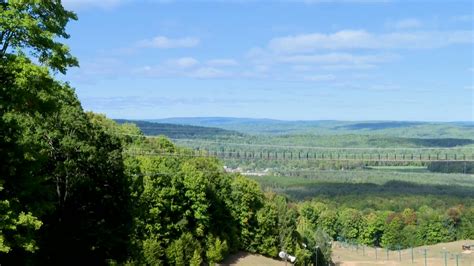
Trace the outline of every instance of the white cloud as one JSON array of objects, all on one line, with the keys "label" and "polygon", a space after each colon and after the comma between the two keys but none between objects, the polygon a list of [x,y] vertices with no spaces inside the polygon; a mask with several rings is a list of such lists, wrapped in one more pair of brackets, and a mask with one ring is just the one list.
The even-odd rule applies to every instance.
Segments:
[{"label": "white cloud", "polygon": [[408,19],[403,19],[395,22],[393,25],[396,29],[407,29],[418,28],[422,26],[422,24],[419,20],[412,18],[406,18]]},{"label": "white cloud", "polygon": [[233,59],[227,59],[223,58],[225,59],[214,59],[207,61],[207,65],[212,66],[219,66],[223,67],[230,66],[237,66],[238,64],[238,62]]},{"label": "white cloud", "polygon": [[442,47],[454,44],[468,44],[473,42],[473,32],[464,30],[444,32],[440,31],[397,32],[381,34],[376,34],[361,30],[345,30],[329,34],[320,33],[304,34],[274,38],[270,41],[268,46],[270,50],[276,53],[301,53],[310,52],[323,49],[333,50],[350,49],[392,49],[435,48]]},{"label": "white cloud", "polygon": [[386,53],[380,54],[364,54],[360,55],[352,53],[342,52],[322,53],[300,54],[288,54],[274,53],[260,49],[252,49],[248,54],[248,59],[255,65],[280,65],[284,66],[288,65],[290,69],[296,72],[305,72],[316,68],[326,70],[366,70],[376,68],[378,63],[384,63],[393,61],[398,59],[399,55]]},{"label": "white cloud", "polygon": [[167,61],[167,65],[172,67],[183,68],[189,68],[195,66],[199,64],[199,61],[194,58],[190,57],[183,57],[181,58],[169,60]]},{"label": "white cloud", "polygon": [[208,79],[219,78],[231,77],[234,73],[226,71],[213,67],[196,67],[197,63],[193,64],[191,60],[185,59],[187,60],[180,60],[184,63],[180,65],[173,64],[168,61],[164,65],[148,66],[144,66],[133,70],[131,74],[153,78],[171,77],[190,78]]},{"label": "white cloud", "polygon": [[339,64],[343,63],[356,64],[362,64],[380,62],[388,61],[395,56],[383,55],[355,55],[347,53],[327,53],[329,54],[293,55],[283,56],[279,56],[276,60],[283,63],[302,64]]},{"label": "white cloud", "polygon": [[320,67],[321,69],[326,70],[336,71],[345,70],[366,70],[373,69],[377,67],[377,65],[373,64],[368,64],[363,63],[359,64],[340,64],[324,65]]},{"label": "white cloud", "polygon": [[202,67],[204,68],[199,68],[189,74],[188,76],[194,78],[200,78],[204,79],[213,78],[220,78],[227,77],[231,74],[217,68],[209,67]]},{"label": "white cloud", "polygon": [[172,48],[188,48],[197,46],[200,42],[200,39],[193,37],[175,38],[175,39],[164,36],[157,36],[153,38],[140,41],[137,44],[138,47],[153,48],[165,49]]}]

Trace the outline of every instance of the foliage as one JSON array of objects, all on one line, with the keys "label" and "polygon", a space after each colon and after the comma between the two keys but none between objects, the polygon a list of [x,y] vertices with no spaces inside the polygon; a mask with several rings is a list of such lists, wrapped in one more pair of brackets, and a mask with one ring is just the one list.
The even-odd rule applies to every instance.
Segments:
[{"label": "foliage", "polygon": [[1,44],[0,57],[3,58],[9,54],[16,54],[26,50],[30,52],[33,57],[37,58],[39,62],[44,64],[52,69],[65,73],[68,67],[79,65],[77,60],[71,55],[67,46],[58,41],[59,38],[70,38],[65,30],[67,23],[71,20],[77,20],[77,16],[73,12],[65,10],[59,0],[45,1],[23,0],[0,0],[0,46]]},{"label": "foliage", "polygon": [[103,264],[107,259],[124,260],[128,255],[128,241],[131,217],[129,213],[129,183],[124,173],[121,140],[106,132],[105,119],[84,112],[74,92],[67,83],[56,81],[49,71],[66,72],[67,67],[74,66],[78,63],[60,39],[69,37],[64,29],[68,21],[75,18],[74,13],[64,10],[59,1],[13,1],[0,1],[0,39],[2,47],[0,54],[0,179],[3,189],[0,193],[1,211],[5,218],[2,231],[2,251],[0,257],[2,264],[26,264],[40,261],[45,264],[66,264],[73,256],[77,263]]},{"label": "foliage", "polygon": [[193,260],[197,260],[198,257],[194,258],[196,253],[200,254],[202,251],[200,243],[193,237],[191,233],[183,233],[181,237],[171,243],[167,249],[166,252],[167,261],[171,264],[176,265],[184,265]]},{"label": "foliage", "polygon": [[[1,169],[3,185],[2,198],[10,203],[11,208],[17,213],[30,213],[44,224],[37,232],[35,239],[42,247],[35,256],[44,260],[54,259],[60,261],[78,253],[85,260],[96,260],[101,261],[108,257],[123,258],[127,256],[127,241],[130,216],[127,211],[129,203],[128,181],[124,173],[120,140],[106,133],[96,115],[84,113],[72,89],[67,85],[53,80],[46,68],[34,65],[26,57],[9,55],[2,63],[2,73],[10,78],[3,83],[2,106],[3,110],[0,124],[1,132],[8,132],[0,139],[2,146]],[[8,259],[31,260],[32,256],[24,256],[22,252],[14,250],[7,255]]]},{"label": "foliage", "polygon": [[155,123],[143,121],[138,121],[117,119],[116,122],[120,124],[132,124],[137,126],[143,134],[150,136],[155,136],[162,135],[172,139],[215,139],[216,137],[237,136],[242,136],[243,134],[235,131],[231,131],[218,128],[208,127],[204,127],[188,125],[183,125],[163,123]]},{"label": "foliage", "polygon": [[[132,240],[134,244],[132,259],[137,264],[187,264],[196,263],[201,260],[212,264],[222,261],[230,251],[245,250],[275,256],[279,250],[278,236],[286,224],[296,220],[296,216],[285,216],[288,210],[288,203],[282,196],[264,195],[258,183],[243,176],[226,174],[218,161],[208,158],[176,157],[153,155],[134,155],[126,161],[128,170],[135,181],[133,188],[135,225]],[[161,151],[178,152],[178,148],[165,138],[153,138],[130,143],[127,147],[127,151],[142,146],[153,150],[159,155]],[[289,237],[285,239],[287,246],[292,247],[296,245],[297,238]]]},{"label": "foliage", "polygon": [[0,252],[4,253],[8,253],[13,249],[21,249],[27,252],[35,252],[38,248],[37,244],[34,237],[36,232],[41,226],[42,222],[40,221],[30,213],[23,213],[25,212],[15,213],[10,207],[9,201],[5,200],[0,201]]},{"label": "foliage", "polygon": [[[436,210],[424,205],[416,210],[407,208],[398,212],[394,212],[389,208],[380,210],[368,209],[359,210],[329,203],[314,201],[299,203],[300,209],[299,231],[305,242],[312,243],[311,233],[320,230],[331,239],[358,243],[370,246],[379,246],[391,249],[395,249],[453,241],[463,239],[470,239],[474,237],[472,229],[472,212],[474,208],[461,205],[454,206],[445,211],[442,209]],[[335,235],[331,236],[325,232],[327,227],[326,214],[329,209],[335,211],[329,216],[336,220],[328,230],[335,230]],[[317,219],[312,219],[308,213],[317,213],[320,208],[324,210]]]},{"label": "foliage", "polygon": [[460,138],[473,139],[473,126],[472,122],[444,123],[425,122],[383,121],[364,122],[323,120],[319,121],[287,121],[267,119],[235,118],[219,117],[197,117],[193,118],[175,118],[156,120],[152,122],[170,123],[186,125],[209,126],[213,127],[218,126],[224,129],[237,131],[266,138],[270,135],[286,137],[286,136],[311,135],[319,137],[345,135],[351,134],[356,137],[361,135],[372,136],[388,136],[408,138]]},{"label": "foliage", "polygon": [[428,165],[427,169],[432,172],[453,173],[455,173],[474,174],[474,162],[432,162]]},{"label": "foliage", "polygon": [[214,265],[214,264],[223,260],[227,254],[228,250],[228,248],[226,240],[222,241],[218,237],[214,238],[212,235],[208,237],[207,242],[207,247],[206,256],[208,261],[210,265]]}]

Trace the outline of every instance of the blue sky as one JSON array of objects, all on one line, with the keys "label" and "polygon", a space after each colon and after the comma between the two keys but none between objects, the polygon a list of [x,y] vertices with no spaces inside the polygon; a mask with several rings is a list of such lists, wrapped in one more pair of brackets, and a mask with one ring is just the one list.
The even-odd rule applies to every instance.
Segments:
[{"label": "blue sky", "polygon": [[77,12],[79,20],[67,26],[72,38],[66,41],[80,61],[81,68],[71,69],[65,77],[74,87],[85,109],[105,114],[113,118],[146,119],[191,116],[221,116],[309,120],[331,119],[344,120],[415,120],[438,121],[472,121],[474,117],[474,65],[473,4],[469,1],[327,0],[235,1],[111,0],[62,0],[67,7]]}]

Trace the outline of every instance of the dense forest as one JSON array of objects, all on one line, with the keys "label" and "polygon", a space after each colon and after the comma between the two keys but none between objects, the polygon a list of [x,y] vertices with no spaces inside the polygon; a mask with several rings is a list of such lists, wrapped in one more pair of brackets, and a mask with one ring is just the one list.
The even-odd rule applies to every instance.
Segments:
[{"label": "dense forest", "polygon": [[212,127],[218,127],[223,129],[232,130],[253,135],[354,135],[352,134],[361,135],[384,136],[408,138],[459,138],[474,139],[474,126],[473,122],[419,122],[397,121],[336,121],[332,120],[300,121],[290,121],[267,119],[235,118],[221,117],[192,117],[190,118],[172,118],[149,120],[153,122]]},{"label": "dense forest", "polygon": [[172,139],[194,139],[196,138],[203,139],[211,137],[213,138],[218,137],[224,137],[241,136],[244,134],[234,131],[226,130],[218,128],[186,125],[182,125],[161,123],[155,123],[143,121],[136,121],[120,119],[116,119],[115,121],[120,124],[128,123],[132,123],[138,126],[145,135],[152,136],[162,135]]},{"label": "dense forest", "polygon": [[[147,138],[135,124],[118,123],[101,115],[84,111],[73,89],[67,82],[60,81],[57,76],[66,73],[69,68],[78,66],[78,61],[61,41],[69,37],[65,29],[68,22],[78,18],[75,14],[64,9],[60,1],[32,1],[0,0],[0,252],[0,265],[103,265],[112,264],[145,265],[212,265],[223,260],[228,254],[241,250],[275,257],[282,250],[297,257],[296,265],[305,265],[318,259],[317,266],[331,262],[331,241],[339,239],[386,247],[421,245],[474,237],[474,210],[471,204],[424,206],[399,210],[391,209],[390,204],[376,208],[364,206],[339,206],[324,199],[298,201],[269,190],[263,190],[258,182],[242,175],[226,173],[222,162],[212,157],[183,156],[192,152],[189,148],[176,145],[165,137]],[[152,151],[159,155],[136,153],[141,150]]]}]

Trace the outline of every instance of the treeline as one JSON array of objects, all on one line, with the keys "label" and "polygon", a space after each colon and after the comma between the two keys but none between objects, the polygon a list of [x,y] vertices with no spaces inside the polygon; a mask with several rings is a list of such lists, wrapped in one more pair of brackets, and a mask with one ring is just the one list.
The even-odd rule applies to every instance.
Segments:
[{"label": "treeline", "polygon": [[122,144],[119,138],[107,133],[104,118],[91,113],[84,112],[72,88],[66,83],[54,79],[53,73],[65,73],[68,67],[75,66],[79,63],[69,52],[67,47],[57,40],[68,37],[64,29],[68,21],[76,19],[76,14],[63,9],[59,1],[0,1],[0,42],[3,48],[0,55],[0,264],[11,265],[46,264],[52,265],[81,264],[88,260],[102,262],[108,258],[127,259],[129,234],[132,227],[130,187],[122,156]]},{"label": "treeline", "polygon": [[451,173],[457,173],[474,174],[474,162],[469,161],[469,162],[465,161],[467,162],[433,162],[429,163],[427,169],[432,172]]},{"label": "treeline", "polygon": [[[441,156],[450,151],[445,148],[456,148],[459,150],[463,149],[467,151],[472,151],[474,140],[466,138],[409,138],[395,137],[388,135],[341,134],[326,135],[306,134],[273,135],[269,134],[265,135],[249,135],[245,134],[241,135],[229,135],[225,136],[216,135],[215,140],[222,141],[226,141],[230,143],[251,144],[258,144],[261,151],[262,146],[271,151],[281,151],[285,150],[284,148],[272,149],[263,145],[285,146],[296,147],[286,151],[311,151],[304,147],[308,147],[348,148],[382,148],[391,153],[395,152],[400,152],[408,154],[412,153],[417,154],[425,148],[431,148],[433,154],[439,153]],[[214,149],[219,148],[231,149],[240,147],[224,143],[219,143],[222,145],[208,145]],[[237,132],[235,131],[226,131],[229,132]],[[201,144],[206,146],[206,143]]]},{"label": "treeline", "polygon": [[409,208],[396,212],[389,210],[379,210],[367,209],[363,211],[348,207],[337,207],[317,201],[301,203],[300,208],[301,217],[309,223],[322,229],[334,239],[367,245],[395,249],[420,246],[465,239],[474,239],[474,207],[454,206],[446,210],[433,209],[427,206],[423,206],[416,211]]},{"label": "treeline", "polygon": [[234,137],[241,136],[244,134],[234,131],[226,130],[218,128],[210,127],[206,127],[186,125],[182,125],[165,123],[161,123],[142,121],[132,120],[116,119],[115,121],[120,124],[127,123],[132,123],[139,127],[139,129],[146,135],[151,136],[155,136],[162,135],[174,139],[193,139],[197,138],[202,139],[213,139],[217,137]]},{"label": "treeline", "polygon": [[261,135],[265,137],[271,135],[275,136],[298,135],[326,136],[345,135],[371,136],[376,137],[415,138],[427,139],[425,138],[437,139],[444,138],[467,139],[473,139],[474,133],[472,122],[433,123],[429,122],[384,121],[358,122],[322,120],[317,121],[288,121],[265,119],[233,118],[219,117],[221,118],[206,118],[180,118],[162,119],[157,121],[168,123],[188,124],[213,127],[218,126],[225,129],[229,129],[253,135]]},{"label": "treeline", "polygon": [[[135,225],[131,236],[132,242],[130,263],[154,265],[168,264],[175,265],[200,265],[204,262],[212,264],[221,261],[230,253],[242,250],[277,257],[278,252],[283,250],[298,257],[298,265],[302,265],[311,258],[312,251],[304,249],[302,245],[308,239],[317,242],[315,231],[311,233],[298,232],[297,223],[299,214],[296,208],[291,206],[285,197],[273,194],[264,194],[257,182],[239,175],[231,175],[224,172],[222,164],[212,158],[188,158],[180,156],[168,156],[132,155],[125,158],[127,173],[132,179],[132,196]],[[152,148],[157,152],[178,153],[180,149],[164,138],[146,139],[142,138],[132,142],[128,149],[135,150],[138,146]],[[330,257],[321,256],[321,263]]]}]

